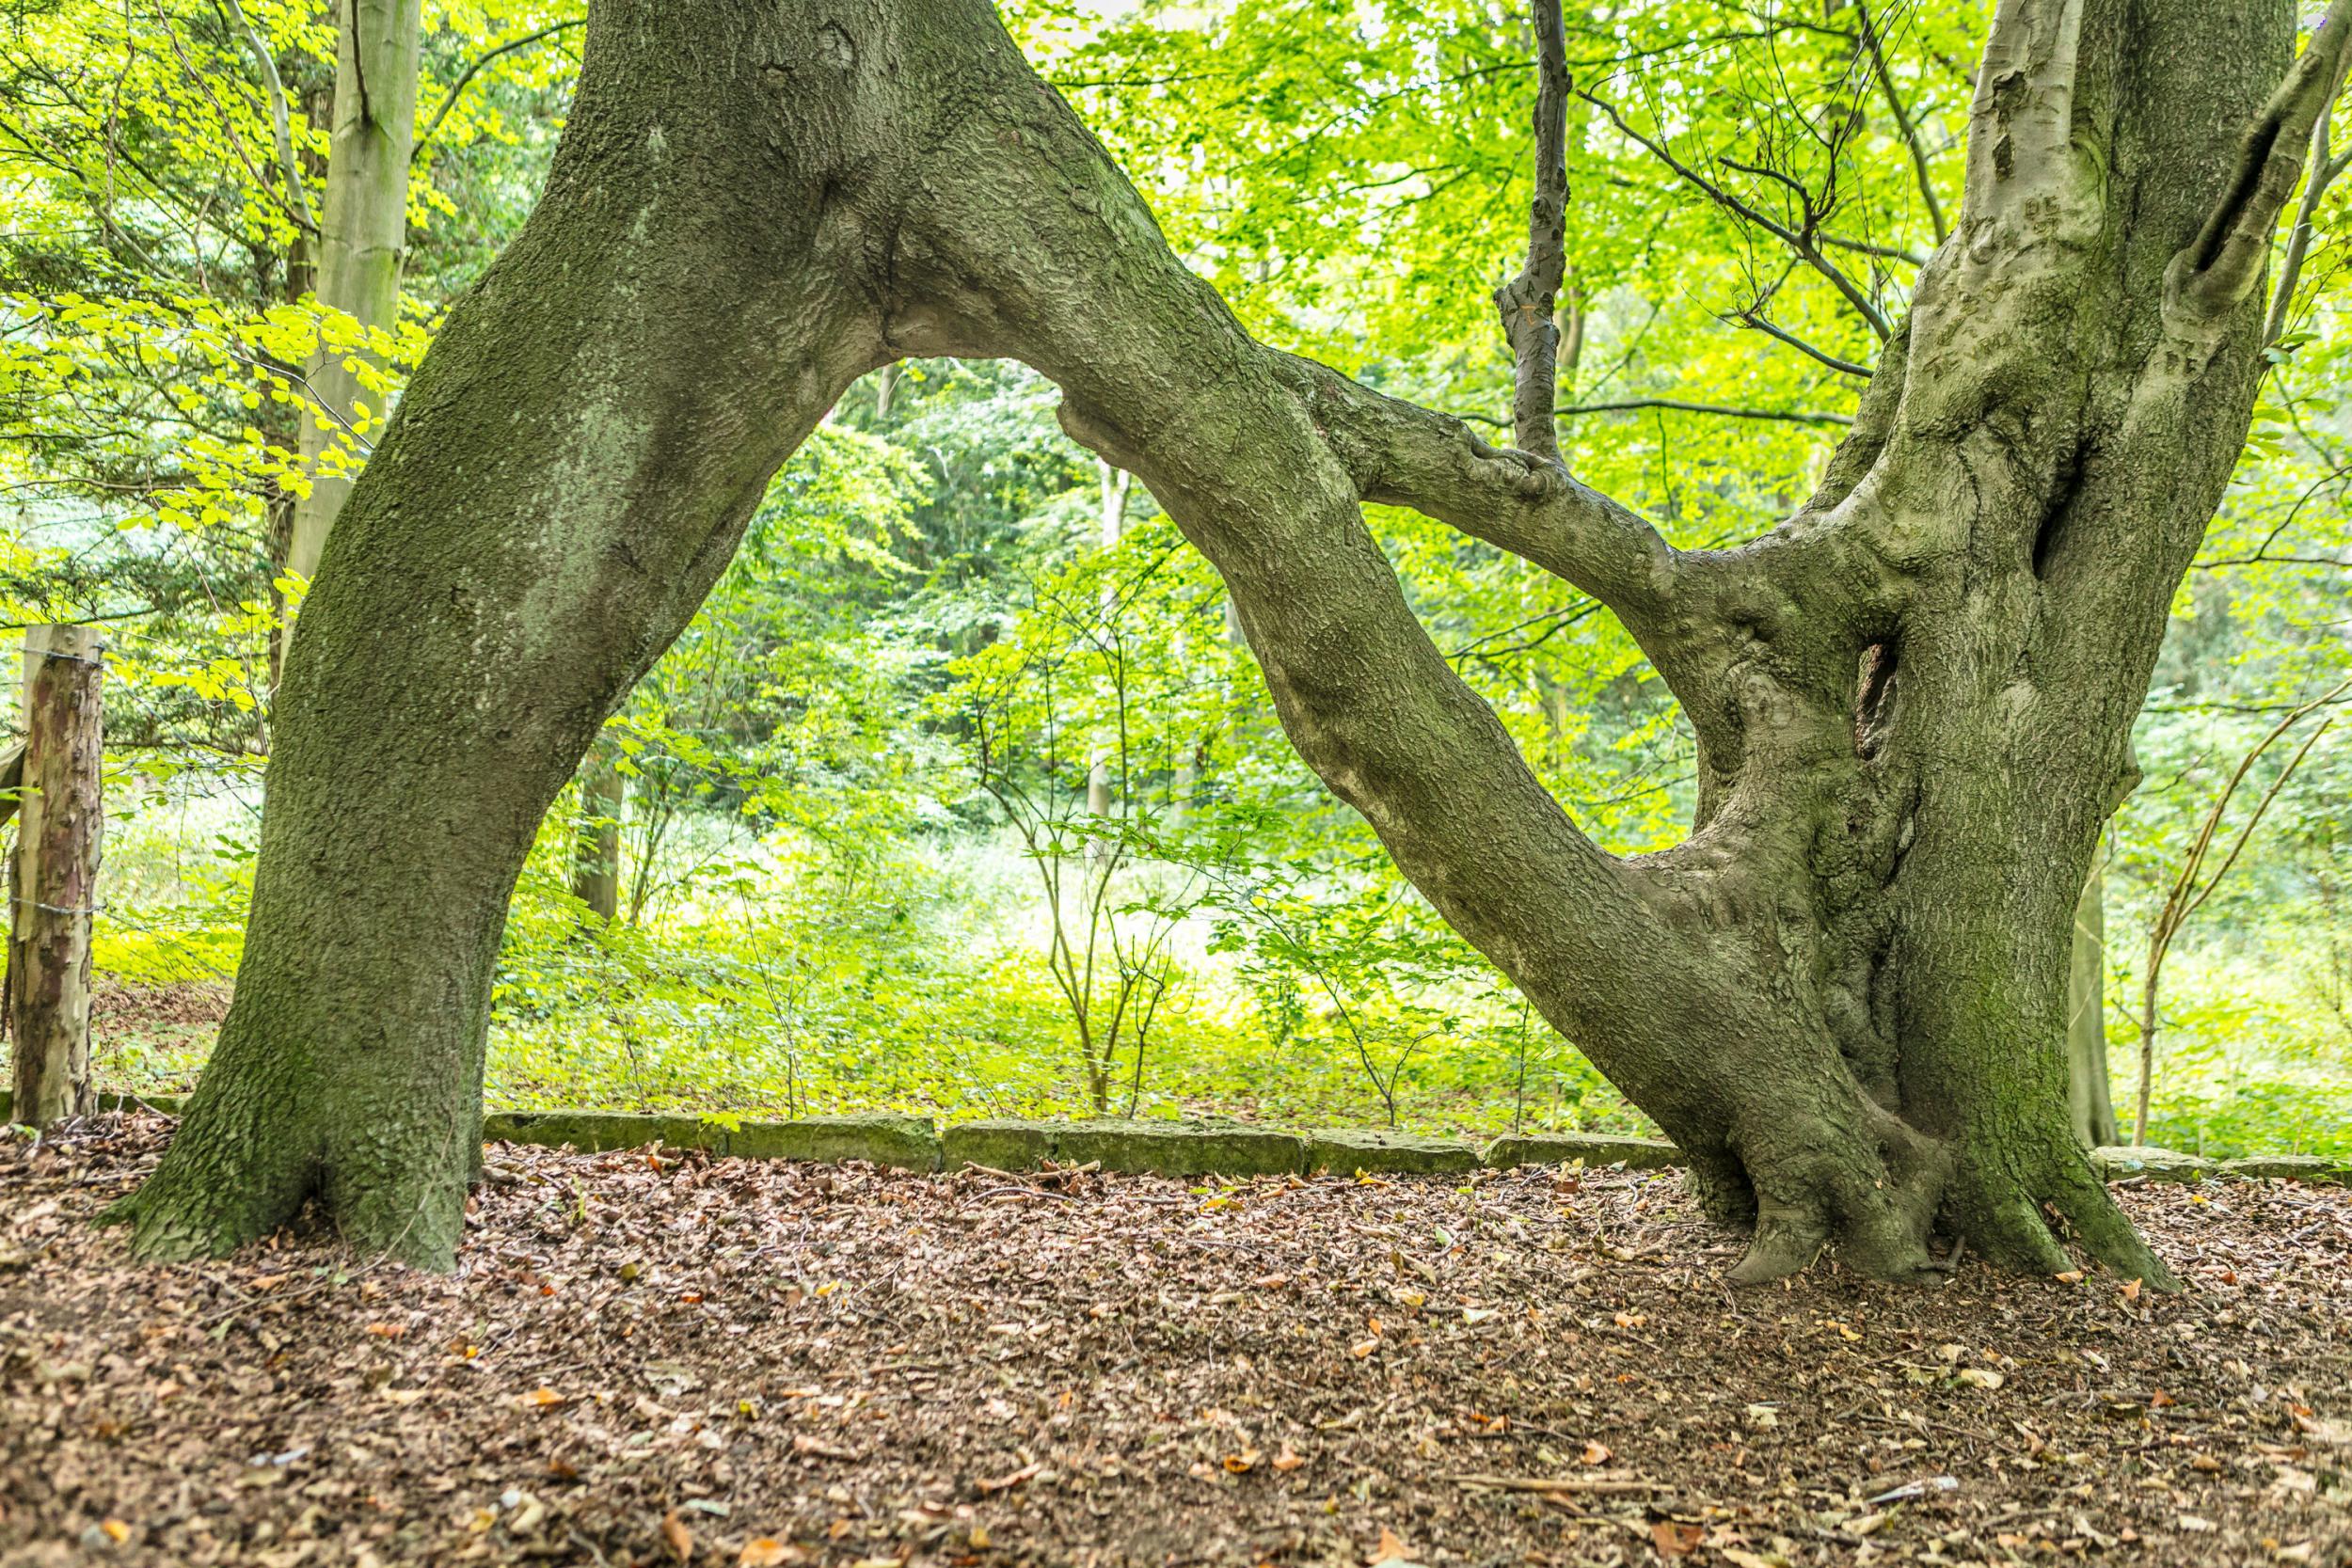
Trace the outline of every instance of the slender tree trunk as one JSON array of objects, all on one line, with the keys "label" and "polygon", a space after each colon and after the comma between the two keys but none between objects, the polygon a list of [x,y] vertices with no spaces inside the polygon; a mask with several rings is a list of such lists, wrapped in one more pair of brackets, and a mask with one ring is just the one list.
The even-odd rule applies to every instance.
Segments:
[{"label": "slender tree trunk", "polygon": [[[1776,1278],[1834,1247],[1850,1266],[1892,1278],[1922,1275],[1938,1226],[1995,1263],[2035,1272],[2069,1266],[2060,1234],[2138,1278],[2169,1280],[2114,1206],[2071,1132],[2065,1045],[2071,932],[2099,829],[2132,775],[2128,741],[2180,582],[2243,445],[2258,377],[2264,251],[2345,60],[2346,0],[2290,74],[2290,0],[2001,0],[1971,111],[1967,189],[1817,495],[1782,529],[1733,550],[1684,550],[1544,457],[1491,448],[1462,425],[1259,344],[1168,249],[1134,189],[978,0],[873,0],[849,7],[596,0],[580,91],[541,209],[439,339],[336,531],[290,657],[257,886],[235,1006],[177,1142],[126,1210],[150,1255],[215,1250],[260,1232],[317,1192],[358,1243],[446,1263],[475,1135],[490,973],[506,900],[537,820],[628,683],[688,619],[772,470],[856,375],[897,355],[1018,356],[1061,386],[1065,428],[1141,481],[1222,576],[1291,740],[1445,916],[1684,1148],[1708,1210],[1753,1233],[1738,1279]],[[1365,519],[1364,503],[1410,506],[1550,571],[1616,613],[1683,703],[1700,752],[1697,823],[1673,850],[1619,860],[1583,835],[1423,630]]]},{"label": "slender tree trunk", "polygon": [[[263,546],[269,569],[271,618],[265,653],[272,699],[282,679],[285,646],[291,628],[286,576],[291,566],[298,498],[278,479],[266,501]],[[256,411],[272,441],[306,452],[306,462],[315,460],[303,444],[319,438],[310,411],[299,404],[280,404],[274,402]],[[315,236],[308,230],[297,228],[285,257],[284,299],[296,304],[317,287]],[[311,87],[300,95],[300,108],[310,129],[332,131],[333,95],[330,87]],[[306,148],[294,166],[314,184],[326,174],[326,160]],[[266,752],[267,733],[264,726],[263,748]]]},{"label": "slender tree trunk", "polygon": [[2104,883],[2108,858],[2106,835],[2103,832],[2077,905],[2070,975],[2067,1037],[2070,1116],[2076,1139],[2088,1148],[2115,1144],[2119,1128],[2111,1101],[2105,1014],[2106,964]]},{"label": "slender tree trunk", "polygon": [[610,925],[617,915],[620,879],[621,817],[626,799],[626,779],[621,770],[618,748],[608,739],[602,739],[593,748],[580,776],[579,820],[575,842],[572,890],[602,925]]},{"label": "slender tree trunk", "polygon": [[[420,60],[421,0],[335,0],[338,39],[333,119],[317,257],[317,292],[321,303],[350,315],[365,329],[396,325]],[[371,358],[359,346],[329,346],[315,357],[306,372],[310,391],[330,412],[304,418],[301,451],[312,487],[296,503],[287,555],[288,569],[302,577],[315,577],[326,540],[350,492],[351,481],[329,454],[339,425],[366,425],[371,443],[382,430],[385,399],[368,390],[350,364]]]}]

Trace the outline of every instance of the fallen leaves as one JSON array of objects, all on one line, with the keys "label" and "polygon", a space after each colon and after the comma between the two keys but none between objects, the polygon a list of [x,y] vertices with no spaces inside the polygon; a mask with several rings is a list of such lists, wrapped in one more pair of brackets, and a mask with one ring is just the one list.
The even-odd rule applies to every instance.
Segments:
[{"label": "fallen leaves", "polygon": [[[62,1518],[91,1553],[197,1568],[264,1568],[250,1542],[320,1540],[309,1560],[402,1568],[538,1560],[680,1564],[667,1520],[688,1531],[691,1564],[964,1567],[1115,1557],[1138,1538],[1160,1556],[1330,1560],[1282,1542],[1339,1539],[1384,1566],[1498,1557],[1823,1568],[1869,1542],[1880,1561],[2021,1560],[2166,1568],[2186,1561],[2329,1561],[2344,1504],[2336,1452],[2347,1412],[2329,1375],[2352,1322],[2331,1281],[2352,1261],[2352,1204],[2343,1196],[2247,1186],[2196,1214],[2196,1295],[1997,1279],[1973,1261],[1938,1291],[1895,1292],[1827,1273],[1770,1292],[1721,1291],[1681,1179],[1595,1172],[1565,1210],[1542,1172],[1474,1184],[1257,1183],[1203,1224],[1177,1182],[1076,1176],[1065,1205],[976,1205],[983,1182],[664,1156],[661,1166],[517,1149],[518,1180],[486,1186],[455,1277],[389,1271],[338,1284],[339,1259],[296,1242],[267,1257],[269,1289],[234,1267],[201,1276],[123,1268],[106,1233],[71,1231],[129,1167],[71,1156],[26,1195],[68,1194],[59,1250],[0,1280],[0,1555]],[[169,1458],[233,1427],[218,1546],[188,1530]],[[2122,1195],[2162,1249],[2179,1197],[2152,1188]],[[53,1475],[105,1475],[104,1495],[62,1504]],[[24,1152],[0,1143],[0,1183],[24,1181]],[[2126,1456],[2157,1484],[2108,1484]],[[596,1223],[568,1222],[582,1190]]]},{"label": "fallen leaves", "polygon": [[1697,1549],[1706,1533],[1702,1526],[1665,1519],[1653,1522],[1650,1531],[1653,1545],[1660,1556],[1671,1558],[1689,1555]]},{"label": "fallen leaves", "polygon": [[1017,1470],[993,1480],[983,1479],[975,1482],[976,1489],[984,1495],[1006,1492],[1037,1477],[1043,1468],[1042,1464],[1034,1462]]}]

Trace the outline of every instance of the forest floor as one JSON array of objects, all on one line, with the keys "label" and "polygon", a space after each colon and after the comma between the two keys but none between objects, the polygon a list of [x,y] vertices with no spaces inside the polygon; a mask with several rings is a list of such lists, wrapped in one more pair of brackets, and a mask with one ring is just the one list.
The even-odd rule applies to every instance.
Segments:
[{"label": "forest floor", "polygon": [[458,1271],[445,1277],[351,1260],[327,1237],[290,1238],[215,1265],[138,1269],[89,1217],[152,1164],[166,1122],[106,1117],[47,1145],[0,1144],[0,1565],[355,1563],[1106,1564],[1768,1564],[2058,1561],[2162,1565],[2352,1562],[2352,1194],[2277,1182],[2126,1187],[2123,1201],[2190,1284],[2170,1298],[2095,1272],[2081,1281],[2005,1280],[1966,1260],[1943,1288],[1883,1288],[1825,1270],[1787,1286],[1734,1292],[1720,1282],[1735,1243],[1697,1217],[1677,1174],[1520,1172],[1475,1180],[1269,1180],[1232,1188],[1082,1173],[1020,1180],[493,1146]]}]

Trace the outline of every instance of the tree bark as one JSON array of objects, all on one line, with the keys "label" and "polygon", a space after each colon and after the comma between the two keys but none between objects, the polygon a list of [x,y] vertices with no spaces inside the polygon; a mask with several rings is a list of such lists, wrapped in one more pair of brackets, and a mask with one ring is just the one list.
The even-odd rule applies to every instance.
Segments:
[{"label": "tree bark", "polygon": [[[365,329],[396,325],[421,49],[421,0],[336,0],[338,40],[331,139],[317,250],[317,293],[320,303],[350,315]],[[382,398],[369,394],[348,363],[370,357],[363,350],[324,348],[305,373],[310,394],[327,410],[323,416],[305,411],[300,450],[311,481],[310,492],[297,499],[285,564],[299,577],[315,576],[326,539],[349,496],[353,481],[324,455],[336,442],[336,426],[358,423],[364,403],[377,431],[386,413]]]},{"label": "tree bark", "polygon": [[2067,1034],[2069,1110],[2074,1136],[2086,1148],[2117,1143],[2118,1126],[2112,1103],[2104,1000],[2106,971],[2104,881],[2108,858],[2106,835],[2102,833],[2077,905],[2070,973]]},{"label": "tree bark", "polygon": [[95,626],[60,625],[28,628],[24,652],[23,710],[26,732],[17,803],[19,832],[13,865],[8,996],[13,1055],[13,1118],[39,1129],[91,1111],[90,1052],[92,932],[103,832],[102,640]]},{"label": "tree bark", "polygon": [[[1776,1278],[1822,1255],[1889,1278],[1929,1273],[1937,1227],[2004,1267],[2064,1269],[2063,1238],[2139,1278],[2169,1281],[2094,1176],[2069,1125],[2065,1036],[2071,928],[2098,830],[2130,777],[2129,739],[2178,584],[2244,442],[2257,378],[2263,251],[2344,66],[2346,0],[2291,72],[2291,0],[2001,0],[1979,78],[1963,199],[1817,495],[1774,533],[1730,550],[1681,550],[1546,457],[1487,447],[1462,425],[1258,344],[1170,252],[1135,190],[977,0],[732,8],[711,0],[596,0],[582,85],[546,198],[513,249],[453,314],[331,542],[290,661],[248,944],[234,1010],[179,1139],[129,1208],[149,1254],[215,1250],[255,1234],[317,1190],[359,1243],[444,1263],[454,1240],[499,924],[533,825],[627,685],[687,619],[768,475],[858,372],[904,355],[1015,356],[1061,386],[1065,428],[1151,490],[1221,574],[1292,741],[1442,913],[1684,1148],[1708,1210],[1754,1235],[1737,1278]],[[1700,748],[1698,818],[1683,845],[1632,860],[1604,854],[1572,822],[1423,631],[1365,520],[1365,502],[1409,506],[1556,574],[1617,614],[1683,704]]]}]

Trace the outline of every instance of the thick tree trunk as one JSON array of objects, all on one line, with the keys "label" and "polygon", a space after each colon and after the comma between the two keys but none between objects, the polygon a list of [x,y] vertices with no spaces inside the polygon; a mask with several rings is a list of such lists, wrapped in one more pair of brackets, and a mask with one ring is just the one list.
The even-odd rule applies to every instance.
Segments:
[{"label": "thick tree trunk", "polygon": [[[2001,0],[1973,109],[1967,192],[1817,498],[1775,533],[1735,550],[1681,551],[1548,459],[1488,448],[1461,425],[1260,346],[1169,252],[1136,193],[977,0],[738,8],[707,0],[598,0],[580,97],[545,200],[516,247],[453,315],[331,542],[290,661],[247,953],[220,1051],[162,1168],[128,1206],[151,1253],[232,1245],[320,1191],[358,1242],[446,1260],[477,1113],[485,1009],[502,908],[534,824],[623,689],[686,620],[767,476],[856,373],[898,355],[1017,356],[1061,385],[1067,429],[1145,483],[1220,572],[1291,738],[1440,911],[1685,1149],[1712,1212],[1755,1231],[1739,1278],[1773,1278],[1835,1247],[1852,1267],[1897,1278],[1929,1270],[1937,1226],[2005,1266],[2064,1268],[2059,1231],[2138,1277],[2167,1278],[2107,1197],[2070,1130],[2064,1039],[2071,929],[2097,830],[2130,775],[2128,742],[2171,599],[2244,439],[2256,375],[2263,247],[2343,65],[2342,14],[2278,91],[2295,24],[2290,0]],[[1562,576],[1618,614],[1683,702],[1700,745],[1699,822],[1676,849],[1621,862],[1583,836],[1424,633],[1364,520],[1364,502],[1409,505]]]},{"label": "thick tree trunk", "polygon": [[[421,0],[336,0],[337,63],[330,148],[318,245],[317,290],[321,303],[352,316],[362,327],[389,329],[396,325],[421,50]],[[367,391],[348,363],[370,358],[362,350],[329,347],[316,356],[305,372],[310,393],[328,409],[326,424],[306,411],[300,446],[312,488],[297,500],[285,564],[303,578],[315,575],[326,540],[352,488],[351,477],[322,457],[335,443],[335,426],[357,423],[364,403],[380,432],[385,400]]]},{"label": "thick tree trunk", "polygon": [[116,1209],[147,1257],[215,1254],[269,1232],[314,1196],[353,1244],[446,1267],[460,1233],[464,1190],[479,1154],[483,1057],[492,972],[511,892],[540,819],[627,689],[683,626],[729,557],[770,477],[851,381],[883,358],[859,218],[825,188],[840,166],[794,158],[790,148],[841,145],[841,104],[787,88],[796,73],[831,74],[806,42],[757,32],[749,7],[601,8],[573,121],[527,230],[455,309],[331,535],[288,654],[251,914],[233,1006],[178,1134],[154,1176]]}]

